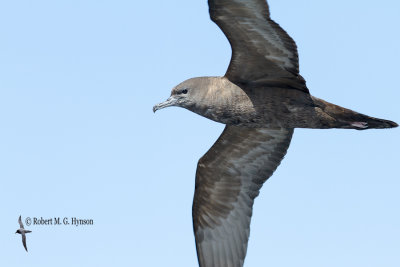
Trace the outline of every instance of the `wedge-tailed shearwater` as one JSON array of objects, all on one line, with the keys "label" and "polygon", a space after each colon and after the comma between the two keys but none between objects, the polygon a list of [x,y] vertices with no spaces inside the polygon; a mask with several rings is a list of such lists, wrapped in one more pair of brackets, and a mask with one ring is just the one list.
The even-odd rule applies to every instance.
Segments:
[{"label": "wedge-tailed shearwater", "polygon": [[371,117],[330,103],[310,95],[304,79],[299,73],[298,51],[295,42],[280,26],[271,19],[268,5],[265,0],[208,0],[210,17],[221,29],[228,39],[232,48],[232,57],[226,74],[222,77],[203,77],[186,80],[172,89],[171,96],[164,102],[154,106],[153,111],[172,106],[182,107],[212,120],[226,124],[224,131],[208,152],[199,160],[196,173],[195,192],[192,213],[198,260],[201,267],[235,267],[243,265],[247,249],[253,203],[263,184],[273,173],[285,155],[293,134],[294,128],[311,128],[318,129],[339,128],[360,130],[398,127],[395,122]]},{"label": "wedge-tailed shearwater", "polygon": [[18,221],[18,222],[20,226],[20,227],[16,232],[16,233],[21,234],[22,238],[22,242],[24,247],[27,252],[28,250],[27,251],[26,238],[26,233],[31,233],[32,231],[24,229],[24,226],[21,219],[21,215],[20,214]]}]

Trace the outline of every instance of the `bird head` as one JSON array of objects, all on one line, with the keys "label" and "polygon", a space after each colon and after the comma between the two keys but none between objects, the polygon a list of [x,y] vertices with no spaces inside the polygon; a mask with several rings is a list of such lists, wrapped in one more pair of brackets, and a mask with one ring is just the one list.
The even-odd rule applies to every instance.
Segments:
[{"label": "bird head", "polygon": [[171,92],[171,95],[166,101],[156,105],[153,108],[153,112],[168,107],[173,106],[182,107],[195,112],[198,109],[206,108],[210,103],[210,93],[216,86],[220,82],[221,78],[217,77],[199,77],[186,80],[173,88]]},{"label": "bird head", "polygon": [[170,96],[167,100],[154,106],[153,108],[153,112],[157,112],[156,111],[167,107],[174,106],[187,108],[189,106],[193,104],[193,97],[194,93],[193,92],[197,89],[192,87],[192,83],[188,82],[191,80],[186,80],[173,88]]}]

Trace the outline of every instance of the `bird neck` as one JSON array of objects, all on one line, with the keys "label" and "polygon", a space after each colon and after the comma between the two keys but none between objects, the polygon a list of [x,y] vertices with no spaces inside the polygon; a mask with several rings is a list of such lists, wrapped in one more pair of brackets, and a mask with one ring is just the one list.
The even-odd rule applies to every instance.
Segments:
[{"label": "bird neck", "polygon": [[[202,88],[198,91],[199,93],[196,97],[196,103],[188,109],[202,116],[209,118],[209,119],[223,123],[227,123],[226,119],[230,120],[228,114],[235,116],[236,112],[241,107],[237,100],[246,100],[247,97],[245,93],[241,88],[234,84],[224,77],[204,77],[202,81]],[[221,120],[222,116],[225,120]],[[220,115],[224,113],[224,116]]]}]

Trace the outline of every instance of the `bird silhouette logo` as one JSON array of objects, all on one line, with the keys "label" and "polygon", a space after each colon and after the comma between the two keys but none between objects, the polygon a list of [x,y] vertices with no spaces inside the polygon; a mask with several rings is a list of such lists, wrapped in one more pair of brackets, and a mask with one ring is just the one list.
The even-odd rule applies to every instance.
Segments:
[{"label": "bird silhouette logo", "polygon": [[16,233],[21,234],[22,238],[22,242],[24,247],[27,252],[28,252],[27,246],[26,243],[26,233],[31,233],[32,231],[24,229],[24,226],[21,219],[21,215],[20,214],[18,221],[18,222],[20,226],[20,227],[16,232]]}]

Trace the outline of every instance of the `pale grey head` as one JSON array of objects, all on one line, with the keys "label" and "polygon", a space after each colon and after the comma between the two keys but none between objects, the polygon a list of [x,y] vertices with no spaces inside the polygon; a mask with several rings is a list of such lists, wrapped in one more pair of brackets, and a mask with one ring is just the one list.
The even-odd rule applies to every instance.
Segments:
[{"label": "pale grey head", "polygon": [[153,108],[153,112],[168,107],[173,106],[182,107],[197,113],[201,113],[201,110],[207,109],[211,109],[215,105],[218,100],[221,90],[224,86],[224,79],[221,77],[199,77],[186,80],[173,88],[171,92],[171,96],[165,101],[154,106]]}]

